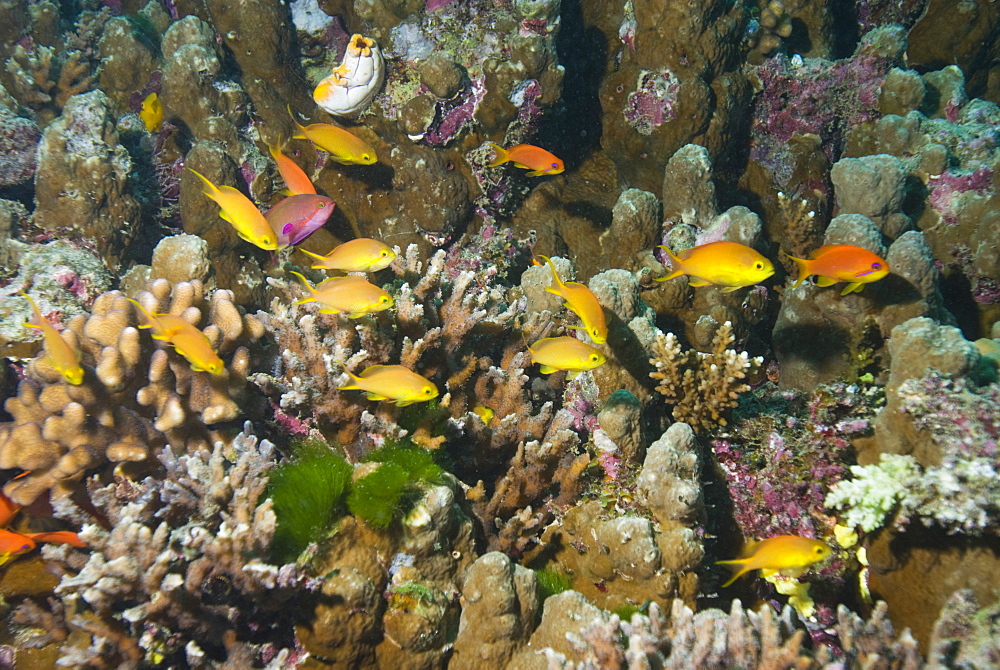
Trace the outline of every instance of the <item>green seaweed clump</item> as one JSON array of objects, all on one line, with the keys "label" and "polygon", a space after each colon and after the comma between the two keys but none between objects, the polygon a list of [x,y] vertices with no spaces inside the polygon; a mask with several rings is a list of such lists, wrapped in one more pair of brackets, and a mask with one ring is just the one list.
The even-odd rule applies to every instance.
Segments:
[{"label": "green seaweed clump", "polygon": [[542,602],[549,597],[563,592],[572,589],[573,584],[572,577],[563,572],[552,569],[540,569],[535,571],[538,588],[539,601]]},{"label": "green seaweed clump", "polygon": [[370,453],[363,461],[380,463],[377,469],[355,482],[347,501],[350,512],[378,530],[386,528],[415,502],[424,486],[442,481],[442,469],[434,460],[433,454],[410,441],[387,441],[385,446]]},{"label": "green seaweed clump", "polygon": [[293,561],[311,544],[325,538],[343,511],[344,498],[350,485],[353,468],[347,461],[320,440],[307,440],[295,446],[293,457],[280,465],[272,472],[268,485],[268,495],[271,499],[277,522],[272,548],[273,557],[281,563]]}]

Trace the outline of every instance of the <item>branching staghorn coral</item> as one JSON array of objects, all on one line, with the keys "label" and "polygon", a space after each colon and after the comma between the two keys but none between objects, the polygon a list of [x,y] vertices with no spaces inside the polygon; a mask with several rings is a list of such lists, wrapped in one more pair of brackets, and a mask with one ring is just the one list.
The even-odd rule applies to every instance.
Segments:
[{"label": "branching staghorn coral", "polygon": [[[60,666],[134,668],[146,664],[216,668],[243,658],[249,667],[295,667],[292,625],[278,625],[294,597],[300,598],[319,585],[293,565],[277,566],[265,562],[276,523],[270,500],[261,500],[276,456],[274,445],[253,435],[249,421],[231,443],[217,442],[211,450],[201,447],[181,457],[168,445],[157,454],[165,473],[163,480],[151,477],[136,482],[120,476],[104,487],[95,476],[87,482],[92,504],[110,524],[110,530],[65,498],[56,503],[57,514],[84,525],[80,535],[92,552],[84,559],[79,552],[65,546],[43,554],[64,571],[56,592],[70,633],[61,649]],[[21,620],[41,619],[38,604],[25,605]]]},{"label": "branching staghorn coral", "polygon": [[731,323],[727,321],[717,330],[712,342],[712,350],[707,353],[691,350],[684,351],[677,337],[670,333],[657,335],[654,344],[655,357],[649,360],[657,369],[649,375],[658,381],[657,390],[674,406],[672,414],[676,421],[686,422],[699,431],[708,431],[718,426],[727,426],[726,413],[737,405],[738,395],[750,388],[743,380],[759,368],[763,358],[750,358],[746,352],[739,353],[728,348],[735,340]]},{"label": "branching staghorn coral", "polygon": [[82,384],[69,386],[41,353],[26,366],[26,378],[19,383],[17,395],[4,403],[14,421],[0,424],[0,468],[31,471],[5,484],[4,492],[19,504],[28,504],[46,490],[65,495],[86,471],[107,462],[146,461],[152,450],[169,442],[190,448],[208,445],[216,439],[210,425],[239,417],[251,358],[246,345],[263,335],[263,327],[255,318],[242,315],[226,290],[218,290],[207,300],[200,282],[171,284],[165,280],[156,280],[139,297],[148,310],[181,315],[191,322],[203,326],[207,337],[227,363],[226,373],[219,375],[192,371],[187,361],[161,343],[156,343],[138,330],[135,309],[118,290],[104,293],[96,298],[91,314],[77,316],[68,323],[64,336],[81,350],[85,376]]},{"label": "branching staghorn coral", "polygon": [[13,89],[11,93],[23,104],[35,110],[44,122],[56,116],[71,96],[88,91],[93,85],[94,77],[91,73],[91,66],[83,52],[77,50],[65,52],[45,46],[36,45],[30,51],[19,44],[15,47],[12,55],[4,65],[10,76]]}]

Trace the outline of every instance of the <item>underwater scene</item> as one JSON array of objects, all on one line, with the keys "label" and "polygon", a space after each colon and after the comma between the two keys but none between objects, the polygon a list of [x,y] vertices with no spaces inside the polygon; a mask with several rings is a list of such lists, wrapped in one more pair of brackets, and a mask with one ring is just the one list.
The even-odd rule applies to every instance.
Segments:
[{"label": "underwater scene", "polygon": [[979,0],[0,0],[0,668],[495,670],[1000,668],[1000,3]]}]

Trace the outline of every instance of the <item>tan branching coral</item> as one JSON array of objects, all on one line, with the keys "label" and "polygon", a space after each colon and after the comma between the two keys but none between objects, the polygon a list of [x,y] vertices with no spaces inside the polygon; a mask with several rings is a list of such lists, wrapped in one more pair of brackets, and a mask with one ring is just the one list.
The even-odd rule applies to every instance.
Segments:
[{"label": "tan branching coral", "polygon": [[172,284],[157,279],[139,299],[151,311],[179,314],[196,325],[206,324],[205,333],[228,365],[222,376],[192,371],[186,360],[162,343],[156,343],[138,330],[135,309],[118,290],[98,295],[90,314],[71,319],[63,336],[80,347],[85,373],[83,384],[69,386],[41,353],[26,366],[26,379],[19,384],[16,396],[8,399],[4,406],[14,420],[0,424],[0,468],[26,470],[26,474],[7,483],[3,491],[20,504],[28,504],[46,489],[65,494],[69,483],[80,478],[85,471],[106,462],[144,461],[152,450],[168,442],[191,447],[210,444],[214,435],[209,425],[238,417],[249,368],[249,350],[243,345],[261,337],[264,329],[257,319],[240,314],[227,290],[217,290],[208,301],[199,282]]},{"label": "tan branching coral", "polygon": [[704,431],[727,425],[726,414],[736,406],[739,394],[750,388],[743,380],[759,368],[763,358],[750,358],[747,352],[740,353],[728,348],[735,340],[731,323],[727,321],[717,331],[712,341],[712,350],[707,353],[691,350],[684,351],[677,337],[670,333],[657,335],[654,344],[655,357],[649,360],[657,369],[649,375],[658,381],[657,389],[673,406],[673,416],[675,420],[689,423],[695,430]]},{"label": "tan branching coral", "polygon": [[91,65],[82,51],[77,50],[66,52],[62,55],[55,49],[44,46],[37,46],[30,51],[18,44],[5,65],[13,86],[12,94],[23,104],[36,110],[45,122],[56,116],[71,96],[90,90],[95,78],[91,73]]}]

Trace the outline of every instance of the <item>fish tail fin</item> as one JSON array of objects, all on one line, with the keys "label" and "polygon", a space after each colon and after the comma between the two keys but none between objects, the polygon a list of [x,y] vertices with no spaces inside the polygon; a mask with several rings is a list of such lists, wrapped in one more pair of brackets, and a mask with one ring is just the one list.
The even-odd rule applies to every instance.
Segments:
[{"label": "fish tail fin", "polygon": [[[299,251],[314,259],[319,260],[325,260],[326,258],[325,256],[314,253],[302,248],[298,248],[298,252]],[[314,269],[317,266],[313,266]]]},{"label": "fish tail fin", "polygon": [[671,272],[666,276],[659,278],[655,278],[656,281],[666,281],[687,274],[682,267],[682,260],[672,252],[670,248],[665,245],[658,245],[658,247],[664,250],[671,262]]},{"label": "fish tail fin", "polygon": [[[35,317],[40,323],[43,318],[41,314],[40,310],[34,300],[25,292],[22,291],[18,294],[26,299],[29,303],[34,313]],[[25,322],[23,325],[28,327],[41,329],[42,327],[40,325],[36,326],[36,325]]]},{"label": "fish tail fin", "polygon": [[292,135],[292,139],[307,139],[304,131],[305,131],[304,127],[299,123],[296,117],[289,104],[286,107],[292,120],[298,131],[297,133]]},{"label": "fish tail fin", "polygon": [[205,195],[213,198],[222,191],[217,186],[202,174],[192,168],[188,167],[187,169],[198,177],[203,183],[206,190],[204,191]]},{"label": "fish tail fin", "polygon": [[341,386],[337,387],[338,390],[360,390],[361,387],[357,384],[361,379],[345,368],[343,370],[344,374],[348,375],[351,383]]},{"label": "fish tail fin", "polygon": [[496,154],[493,160],[486,167],[496,167],[510,160],[507,151],[496,143],[491,142],[487,142],[487,144]]},{"label": "fish tail fin", "polygon": [[797,279],[792,286],[792,289],[800,284],[812,273],[810,268],[811,264],[810,260],[798,258],[786,253],[785,255],[790,259],[794,261],[797,267],[798,271]]},{"label": "fish tail fin", "polygon": [[747,559],[735,559],[733,560],[716,561],[715,565],[724,565],[734,571],[734,572],[730,579],[721,585],[721,589],[729,586],[745,573],[750,571],[752,569],[747,565],[748,561]]},{"label": "fish tail fin", "polygon": [[146,320],[147,323],[139,325],[139,328],[144,329],[152,328],[155,331],[153,336],[157,337],[158,334],[162,334],[162,329],[156,324],[158,323],[154,315],[148,312],[137,300],[130,298],[125,298],[137,308]]},{"label": "fish tail fin", "polygon": [[563,296],[566,285],[561,279],[551,259],[547,256],[539,255],[539,258],[543,259],[551,269],[553,275],[553,279],[556,285],[555,287],[550,286],[545,289],[547,291],[557,295]]},{"label": "fish tail fin", "polygon": [[[299,273],[294,271],[289,271],[289,273],[296,276],[300,280],[303,285],[310,293],[314,293],[314,289],[306,277]],[[296,304],[301,304],[299,303],[293,303]]]}]

